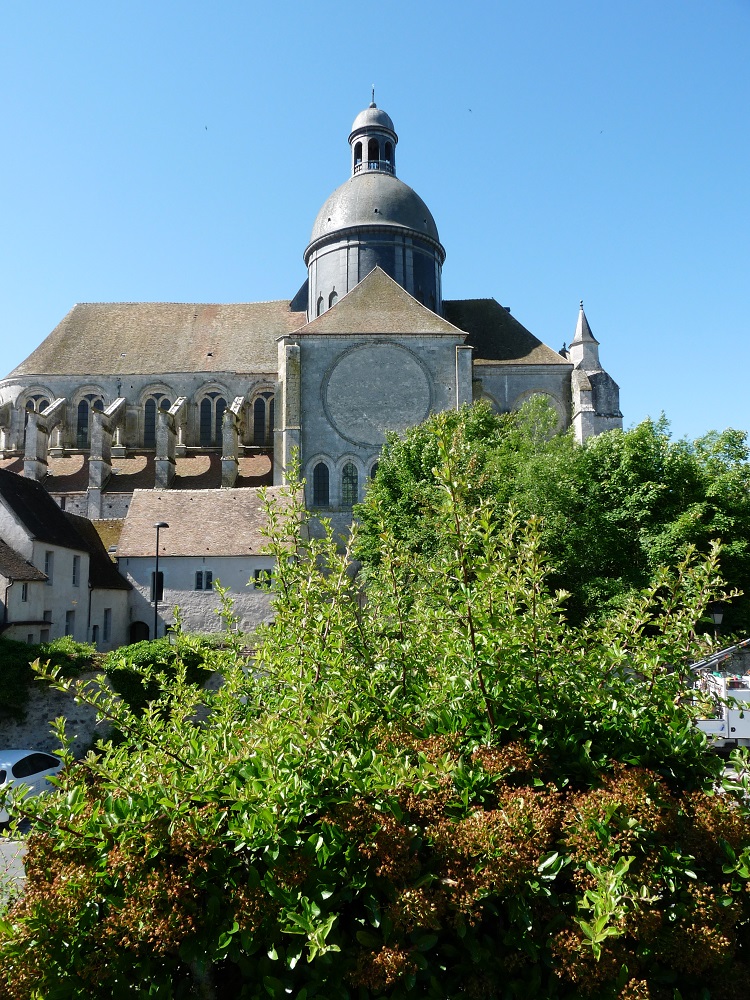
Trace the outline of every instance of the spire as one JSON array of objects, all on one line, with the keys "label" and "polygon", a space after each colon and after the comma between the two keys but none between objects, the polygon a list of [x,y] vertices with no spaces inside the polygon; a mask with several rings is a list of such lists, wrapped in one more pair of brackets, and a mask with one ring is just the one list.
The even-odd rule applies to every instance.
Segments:
[{"label": "spire", "polygon": [[373,83],[372,88],[372,92],[370,108],[376,108],[377,106],[375,102],[375,86]]},{"label": "spire", "polygon": [[574,337],[568,348],[569,357],[575,367],[588,371],[595,371],[600,369],[598,349],[599,343],[593,335],[583,308],[583,300],[580,300],[580,308]]}]

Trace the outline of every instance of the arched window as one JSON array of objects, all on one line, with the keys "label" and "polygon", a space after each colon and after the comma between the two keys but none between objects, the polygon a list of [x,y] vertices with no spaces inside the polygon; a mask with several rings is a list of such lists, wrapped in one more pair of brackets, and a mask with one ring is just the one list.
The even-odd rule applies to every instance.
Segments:
[{"label": "arched window", "polygon": [[261,448],[273,443],[274,416],[274,398],[272,392],[262,392],[253,403],[253,444]]},{"label": "arched window", "polygon": [[376,477],[379,465],[377,461],[372,465],[370,472],[370,478],[373,479]]},{"label": "arched window", "polygon": [[32,412],[42,413],[49,407],[49,398],[40,394],[29,396],[25,404],[24,427],[28,422],[28,415]]},{"label": "arched window", "polygon": [[210,392],[201,401],[199,413],[199,442],[201,447],[209,447],[220,446],[222,442],[222,419],[227,406],[226,401],[218,392]]},{"label": "arched window", "polygon": [[362,160],[362,143],[358,141],[354,147],[354,157],[355,173],[357,168],[357,167],[361,166]]},{"label": "arched window", "polygon": [[329,505],[329,481],[330,479],[328,466],[323,462],[318,462],[313,469],[313,505],[319,507],[324,507]]},{"label": "arched window", "polygon": [[378,140],[373,138],[368,141],[368,166],[372,169],[378,169],[380,157],[380,153]]},{"label": "arched window", "polygon": [[157,408],[165,411],[169,410],[171,403],[167,397],[159,393],[156,393],[147,399],[144,408],[144,428],[143,443],[144,447],[149,448],[155,447],[156,443],[156,420]]},{"label": "arched window", "polygon": [[82,449],[90,447],[90,414],[92,410],[103,411],[103,400],[95,394],[90,393],[80,400],[77,410],[76,433],[76,446]]},{"label": "arched window", "polygon": [[334,305],[335,305],[338,299],[338,295],[335,289],[329,295],[328,305],[329,309]]},{"label": "arched window", "polygon": [[346,508],[352,507],[358,500],[358,472],[353,463],[349,462],[344,465],[342,472],[342,506]]},{"label": "arched window", "polygon": [[385,145],[384,157],[386,161],[389,165],[392,165],[392,145],[390,142],[386,142]]},{"label": "arched window", "polygon": [[322,293],[317,300],[316,313],[317,317],[323,314],[324,308],[324,299]]}]

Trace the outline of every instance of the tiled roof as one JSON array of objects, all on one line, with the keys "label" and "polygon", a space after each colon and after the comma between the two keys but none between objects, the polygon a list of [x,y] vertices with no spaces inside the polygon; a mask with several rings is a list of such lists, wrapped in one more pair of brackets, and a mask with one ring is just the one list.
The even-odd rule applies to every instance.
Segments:
[{"label": "tiled roof", "polygon": [[0,574],[8,579],[16,581],[43,581],[47,579],[46,575],[40,570],[35,567],[4,541],[0,538]]},{"label": "tiled roof", "polygon": [[297,331],[298,335],[313,334],[341,334],[450,335],[461,338],[464,332],[421,304],[377,266],[368,275],[329,310]]},{"label": "tiled roof", "polygon": [[14,370],[9,377],[36,375],[113,375],[200,372],[274,373],[277,369],[276,339],[295,330],[306,322],[306,314],[291,312],[289,300],[268,302],[227,304],[140,303],[89,303],[76,305],[33,353]]},{"label": "tiled roof", "polygon": [[0,469],[0,496],[33,538],[48,543],[86,552],[86,546],[62,511],[40,483],[23,477],[4,469]]},{"label": "tiled roof", "polygon": [[120,518],[112,518],[108,519],[96,519],[92,523],[104,547],[113,560],[109,550],[113,548],[117,548],[124,523],[124,519]]},{"label": "tiled roof", "polygon": [[[155,523],[163,521],[170,525],[160,532],[160,555],[168,556],[241,555],[258,555],[266,544],[261,530],[266,523],[260,489],[222,489],[217,491],[195,490],[135,490],[118,544],[118,558],[153,556],[155,547]],[[265,492],[268,497],[281,500],[286,491],[279,487],[270,487]]]},{"label": "tiled roof", "polygon": [[565,358],[544,344],[521,324],[503,307],[495,299],[470,299],[466,300],[447,300],[443,302],[445,316],[449,321],[469,333],[467,343],[474,348],[473,359],[475,364],[569,365]]},{"label": "tiled roof", "polygon": [[119,590],[132,590],[131,584],[121,576],[111,559],[94,525],[86,518],[70,513],[64,514],[81,537],[89,554],[89,582],[92,588],[96,589]]}]

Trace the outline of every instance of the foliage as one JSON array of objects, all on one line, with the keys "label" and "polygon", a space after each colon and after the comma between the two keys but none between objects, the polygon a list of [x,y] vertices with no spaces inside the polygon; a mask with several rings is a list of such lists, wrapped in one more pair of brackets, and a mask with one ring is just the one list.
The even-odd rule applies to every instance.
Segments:
[{"label": "foliage", "polygon": [[206,666],[210,651],[216,647],[216,639],[195,635],[183,635],[179,628],[172,633],[172,638],[165,637],[153,640],[145,640],[113,650],[104,657],[103,669],[113,688],[136,714],[141,714],[149,703],[158,698],[162,688],[169,685],[176,676],[178,658],[185,667],[187,682],[193,684],[203,684],[211,670]]},{"label": "foliage", "polygon": [[190,684],[179,651],[172,678],[159,677],[160,694],[139,716],[103,687],[67,681],[126,737],[118,746],[104,744],[62,773],[59,795],[17,804],[31,819],[25,894],[0,921],[0,994],[18,1000],[46,997],[215,996],[344,1000],[390,998],[669,998],[726,1000],[747,996],[750,905],[750,774],[746,757],[735,760],[737,778],[715,795],[721,767],[692,723],[687,664],[705,649],[693,626],[721,590],[715,550],[703,559],[692,552],[601,624],[567,625],[562,594],[549,591],[538,522],[497,517],[492,502],[480,503],[451,436],[437,441],[435,481],[440,492],[441,543],[432,554],[413,554],[382,523],[379,558],[364,593],[332,538],[298,537],[292,555],[287,534],[298,529],[294,489],[285,508],[271,509],[269,549],[275,556],[276,623],[262,630],[253,666],[242,660],[226,606],[228,651],[208,651],[207,662],[222,669],[225,684],[211,693]]},{"label": "foliage", "polygon": [[29,663],[39,659],[49,661],[52,666],[60,669],[65,676],[73,676],[94,666],[96,655],[96,647],[90,644],[77,642],[68,635],[46,643],[30,644],[0,637],[0,674],[2,681],[0,688],[0,718],[7,716],[23,720],[28,699],[29,689],[35,677]]},{"label": "foliage", "polygon": [[[569,591],[568,616],[577,622],[589,615],[606,615],[627,596],[652,582],[663,565],[676,565],[692,545],[705,554],[714,539],[722,539],[721,573],[733,588],[750,594],[750,468],[746,435],[737,431],[712,432],[692,443],[671,440],[667,422],[647,420],[629,431],[610,431],[578,446],[569,435],[552,435],[553,414],[541,396],[529,400],[518,413],[494,415],[486,403],[435,415],[401,439],[390,436],[365,502],[355,510],[362,524],[357,555],[369,565],[379,560],[379,524],[386,517],[400,541],[412,551],[431,552],[441,539],[441,492],[436,476],[437,439],[449,436],[462,464],[472,501],[491,501],[499,518],[512,507],[520,518],[542,517],[542,542],[552,565],[551,586]],[[728,630],[750,631],[750,599],[738,597],[728,611],[725,624]]]}]

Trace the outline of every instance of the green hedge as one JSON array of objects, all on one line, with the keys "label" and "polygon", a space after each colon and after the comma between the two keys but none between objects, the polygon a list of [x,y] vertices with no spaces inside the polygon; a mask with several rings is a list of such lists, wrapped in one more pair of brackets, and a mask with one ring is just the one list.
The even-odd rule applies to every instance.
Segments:
[{"label": "green hedge", "polygon": [[175,676],[178,654],[186,666],[188,682],[202,684],[212,671],[205,665],[216,642],[200,637],[189,637],[177,636],[174,646],[167,638],[147,640],[122,647],[107,654],[103,662],[103,668],[112,686],[134,712],[141,714],[148,703],[160,696],[160,684],[156,677],[148,677],[149,673],[163,673],[168,679]]},{"label": "green hedge", "polygon": [[53,667],[60,668],[64,676],[73,676],[95,666],[97,654],[96,647],[91,644],[76,642],[68,635],[47,643],[29,644],[0,636],[0,717],[10,717],[20,720],[24,718],[28,701],[30,686],[34,678],[30,663],[37,659],[50,662]]}]

